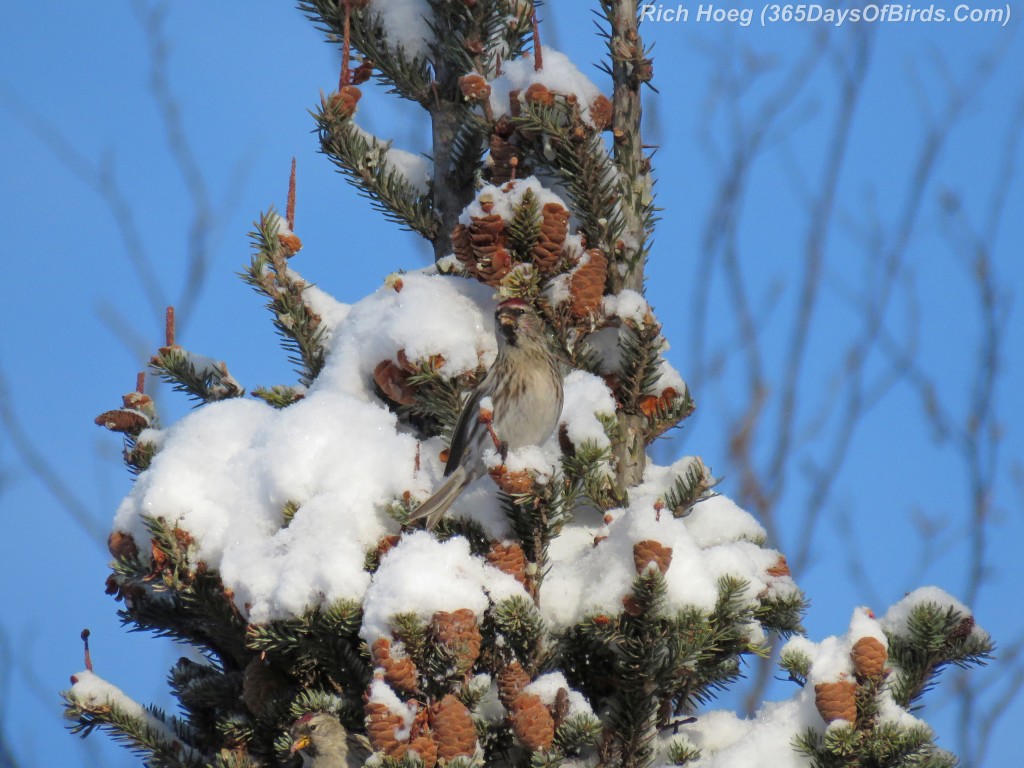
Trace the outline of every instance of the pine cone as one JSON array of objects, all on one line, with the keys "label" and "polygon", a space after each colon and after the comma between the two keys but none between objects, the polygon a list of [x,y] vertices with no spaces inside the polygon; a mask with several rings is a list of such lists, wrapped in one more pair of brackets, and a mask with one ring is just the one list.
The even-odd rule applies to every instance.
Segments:
[{"label": "pine cone", "polygon": [[108,535],[108,549],[110,553],[115,559],[120,561],[135,559],[138,555],[138,547],[131,534],[114,530]]},{"label": "pine cone", "polygon": [[509,471],[502,465],[489,471],[490,476],[503,492],[509,495],[525,494],[532,489],[534,482],[532,474],[526,470]]},{"label": "pine cone", "polygon": [[973,616],[967,616],[959,622],[957,626],[949,633],[949,641],[957,641],[965,639],[972,633],[975,626],[975,620]]},{"label": "pine cone", "polygon": [[467,673],[479,657],[482,640],[475,614],[469,609],[460,609],[451,613],[443,611],[436,612],[432,617],[431,628],[434,637],[456,658],[456,669],[459,674]]},{"label": "pine cone", "polygon": [[521,743],[531,751],[548,750],[553,742],[555,726],[550,712],[537,695],[531,693],[523,692],[518,695],[509,709],[512,728]]},{"label": "pine cone", "polygon": [[458,85],[464,97],[470,102],[482,101],[490,96],[491,88],[484,77],[476,73],[472,73],[459,78]]},{"label": "pine cone", "polygon": [[490,169],[490,181],[495,184],[504,184],[514,178],[522,161],[522,156],[517,146],[496,131],[489,137]]},{"label": "pine cone", "polygon": [[106,411],[94,419],[94,423],[112,431],[136,436],[149,426],[149,419],[141,413],[133,410],[123,409]]},{"label": "pine cone", "polygon": [[400,745],[390,756],[400,760],[406,753],[412,751],[418,754],[424,768],[432,768],[437,762],[438,752],[438,748],[433,739],[429,736],[424,734],[412,739],[409,743]]},{"label": "pine cone", "polygon": [[418,690],[418,672],[412,660],[407,657],[394,658],[391,653],[391,643],[389,639],[381,637],[374,641],[371,646],[371,657],[375,666],[383,669],[385,682],[397,691],[401,692],[412,693]]},{"label": "pine cone", "polygon": [[853,647],[851,655],[855,670],[857,675],[863,677],[873,677],[881,675],[884,671],[888,655],[886,646],[875,637],[866,636],[858,639]]},{"label": "pine cone", "polygon": [[463,703],[452,694],[448,694],[432,708],[430,722],[433,738],[437,745],[437,753],[440,758],[447,760],[460,756],[472,756],[476,750],[477,735],[475,726],[469,711]]},{"label": "pine cone", "polygon": [[380,361],[374,370],[374,381],[387,398],[396,403],[403,405],[412,405],[415,401],[415,388],[408,384],[408,373],[390,360]]},{"label": "pine cone", "polygon": [[504,248],[497,248],[488,255],[480,257],[477,262],[478,279],[490,286],[497,288],[500,284],[502,279],[511,271],[513,264],[512,255]]},{"label": "pine cone", "polygon": [[569,211],[559,204],[554,202],[549,202],[544,205],[541,212],[540,236],[531,251],[532,260],[544,277],[553,274],[561,258],[566,237],[568,233],[568,226],[570,215]]},{"label": "pine cone", "polygon": [[512,704],[526,686],[531,682],[530,677],[518,661],[513,661],[498,672],[497,679],[499,698],[506,708],[511,709]]},{"label": "pine cone", "polygon": [[855,722],[857,713],[856,708],[856,683],[846,680],[842,680],[834,682],[817,684],[815,688],[816,707],[825,722],[830,723],[836,720],[845,720],[851,723]]},{"label": "pine cone", "polygon": [[487,562],[503,572],[511,575],[522,584],[526,584],[526,559],[525,554],[521,546],[515,542],[507,544],[500,542],[493,542],[486,556]]},{"label": "pine cone", "polygon": [[569,283],[570,299],[570,313],[577,319],[584,319],[601,309],[607,274],[608,262],[601,250],[595,248],[587,251],[585,257],[586,261],[581,263],[571,274]]},{"label": "pine cone", "polygon": [[589,114],[599,132],[609,129],[612,125],[613,119],[613,106],[611,101],[601,93],[591,103],[589,107]]},{"label": "pine cone", "polygon": [[476,267],[469,230],[466,226],[460,223],[455,226],[452,231],[451,236],[453,251],[458,260],[473,277],[477,277]]},{"label": "pine cone", "polygon": [[656,540],[644,540],[634,544],[633,551],[634,564],[638,574],[642,574],[650,562],[654,562],[660,573],[665,574],[671,564],[673,551],[672,547],[666,547]]},{"label": "pine cone", "polygon": [[353,85],[346,85],[330,96],[329,103],[330,107],[335,111],[337,117],[344,118],[350,118],[355,113],[357,104],[361,98],[361,92],[359,88]]},{"label": "pine cone", "polygon": [[790,576],[791,572],[789,568],[788,563],[785,556],[780,554],[778,559],[774,565],[767,569],[767,574],[774,577],[779,577]]},{"label": "pine cone", "polygon": [[282,674],[269,665],[266,661],[256,657],[247,665],[243,676],[242,699],[248,709],[255,715],[261,715],[267,706],[273,703],[279,694],[283,692],[288,686],[288,681]]},{"label": "pine cone", "polygon": [[141,412],[147,417],[151,419],[155,417],[155,409],[152,398],[142,392],[133,391],[122,396],[123,407],[127,409],[132,409]]},{"label": "pine cone", "polygon": [[278,233],[278,241],[283,250],[286,257],[290,258],[302,249],[302,243],[299,237],[292,232]]},{"label": "pine cone", "polygon": [[524,98],[527,103],[537,104],[543,106],[550,106],[554,104],[555,96],[547,87],[539,83],[533,83],[525,90]]},{"label": "pine cone", "polygon": [[392,756],[405,745],[398,740],[396,733],[405,729],[406,725],[402,716],[390,710],[387,705],[380,702],[367,702],[365,706],[367,735],[374,750]]}]

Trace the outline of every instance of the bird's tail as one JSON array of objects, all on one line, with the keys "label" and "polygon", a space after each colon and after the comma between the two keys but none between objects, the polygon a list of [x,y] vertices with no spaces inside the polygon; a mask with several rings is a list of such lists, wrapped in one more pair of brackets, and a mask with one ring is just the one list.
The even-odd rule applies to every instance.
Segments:
[{"label": "bird's tail", "polygon": [[409,519],[410,523],[425,518],[427,530],[433,529],[464,488],[469,484],[470,480],[464,467],[458,466],[430,498],[417,508],[411,515]]}]

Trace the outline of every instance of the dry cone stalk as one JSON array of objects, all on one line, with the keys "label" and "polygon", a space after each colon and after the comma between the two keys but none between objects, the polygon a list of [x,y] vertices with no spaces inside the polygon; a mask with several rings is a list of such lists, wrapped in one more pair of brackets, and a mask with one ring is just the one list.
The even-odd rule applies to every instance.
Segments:
[{"label": "dry cone stalk", "polygon": [[585,319],[600,310],[607,277],[607,260],[601,250],[595,248],[587,251],[579,266],[571,273],[569,285],[571,314],[577,319]]},{"label": "dry cone stalk", "polygon": [[815,694],[816,706],[825,723],[830,723],[836,720],[844,720],[851,723],[855,722],[857,713],[856,706],[856,684],[852,681],[843,680],[815,685]]},{"label": "dry cone stalk", "polygon": [[447,760],[460,756],[472,756],[476,750],[477,735],[475,726],[469,711],[462,702],[452,694],[448,694],[432,708],[430,720],[433,739],[436,743],[438,757]]},{"label": "dry cone stalk", "polygon": [[873,677],[881,675],[884,671],[887,658],[887,647],[875,637],[866,636],[857,640],[853,647],[851,655],[855,670],[858,676],[865,677]]},{"label": "dry cone stalk", "polygon": [[654,540],[644,540],[634,544],[633,551],[634,564],[638,574],[642,574],[649,564],[653,562],[661,573],[665,574],[671,564],[673,549],[665,546]]},{"label": "dry cone stalk", "polygon": [[509,543],[495,542],[491,546],[486,556],[487,562],[498,569],[513,576],[516,580],[525,585],[526,581],[526,559],[524,551],[518,543],[514,542]]},{"label": "dry cone stalk", "polygon": [[418,671],[410,658],[404,657],[395,658],[391,652],[391,641],[386,638],[378,638],[371,646],[371,657],[375,666],[383,670],[385,682],[397,691],[411,693],[418,689]]},{"label": "dry cone stalk", "polygon": [[534,694],[525,692],[518,695],[509,709],[511,722],[513,730],[522,744],[532,751],[546,750],[550,748],[554,738],[555,724],[551,714],[540,698]]},{"label": "dry cone stalk", "polygon": [[482,639],[475,614],[470,609],[460,609],[452,613],[440,611],[433,615],[431,625],[432,635],[456,658],[456,670],[463,675],[470,670],[480,654]]}]

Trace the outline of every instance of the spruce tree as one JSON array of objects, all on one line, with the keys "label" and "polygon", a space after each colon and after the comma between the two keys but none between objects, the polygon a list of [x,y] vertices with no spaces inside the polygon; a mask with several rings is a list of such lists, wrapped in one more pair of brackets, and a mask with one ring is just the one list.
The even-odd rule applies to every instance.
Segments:
[{"label": "spruce tree", "polygon": [[[138,477],[113,522],[109,587],[127,627],[177,639],[196,650],[173,666],[167,679],[180,710],[172,715],[137,703],[87,668],[63,696],[73,732],[107,731],[152,766],[295,766],[290,726],[308,712],[335,715],[378,765],[472,765],[949,766],[956,758],[936,747],[930,728],[911,713],[944,666],[983,663],[993,646],[966,608],[933,587],[917,590],[880,617],[856,608],[848,630],[816,644],[802,637],[803,595],[757,521],[718,492],[712,471],[696,456],[658,467],[646,455],[651,442],[685,420],[696,407],[682,377],[665,361],[661,326],[644,297],[644,271],[656,219],[651,160],[641,136],[641,93],[654,74],[634,1],[600,0],[595,8],[605,37],[611,94],[604,94],[563,55],[541,43],[535,9],[529,0],[392,1],[302,0],[299,7],[343,54],[340,86],[312,110],[322,151],[386,219],[427,239],[436,264],[419,272],[388,275],[379,291],[351,306],[341,305],[295,271],[303,245],[294,228],[294,177],[283,217],[271,209],[258,217],[243,279],[264,299],[298,374],[295,382],[245,390],[223,364],[178,345],[172,314],[150,369],[203,406],[173,426],[162,425],[143,383],[96,422],[124,435],[126,465]],[[545,445],[490,458],[490,473],[468,490],[434,532],[406,524],[440,479],[444,451],[466,392],[478,382],[495,352],[490,320],[496,298],[521,297],[542,312],[565,367],[565,406],[557,434]],[[422,107],[433,138],[429,160],[403,152],[358,126],[359,100],[368,80]],[[743,657],[765,654],[773,635],[787,638],[780,664],[795,685],[791,700],[766,704],[752,721],[706,706],[740,676]],[[418,7],[429,17],[412,26],[403,14]]]}]

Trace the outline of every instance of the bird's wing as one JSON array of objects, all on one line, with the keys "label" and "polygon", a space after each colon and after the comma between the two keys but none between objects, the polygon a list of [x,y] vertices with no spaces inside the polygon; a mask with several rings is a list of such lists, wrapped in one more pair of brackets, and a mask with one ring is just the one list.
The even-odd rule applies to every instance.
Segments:
[{"label": "bird's wing", "polygon": [[479,410],[487,377],[474,389],[464,405],[452,435],[444,475],[449,476],[461,463],[468,445],[469,437],[474,420],[479,418]]}]

